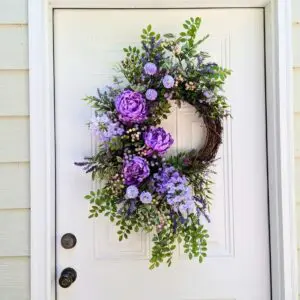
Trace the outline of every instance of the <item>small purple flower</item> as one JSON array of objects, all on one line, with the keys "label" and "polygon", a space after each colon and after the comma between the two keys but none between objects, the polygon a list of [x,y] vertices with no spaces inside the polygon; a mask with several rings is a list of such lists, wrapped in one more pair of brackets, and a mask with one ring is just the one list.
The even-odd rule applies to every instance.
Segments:
[{"label": "small purple flower", "polygon": [[132,159],[125,161],[122,172],[125,180],[125,184],[128,185],[135,185],[140,184],[143,180],[149,176],[150,172],[149,166],[147,160],[143,158],[138,156],[134,156]]},{"label": "small purple flower", "polygon": [[98,138],[101,143],[104,143],[110,141],[113,137],[121,135],[124,133],[124,129],[119,122],[115,122],[111,120],[107,114],[100,114],[102,115],[98,115],[91,120],[89,124],[90,129],[94,135]]},{"label": "small purple flower", "polygon": [[131,185],[127,187],[126,192],[126,198],[131,199],[133,199],[137,197],[139,193],[138,188],[136,187],[137,186]]},{"label": "small purple flower", "polygon": [[146,100],[141,93],[129,90],[125,90],[115,98],[115,106],[118,113],[119,120],[126,124],[140,123],[146,120],[147,116]]},{"label": "small purple flower", "polygon": [[165,75],[163,78],[163,84],[165,88],[169,89],[173,87],[174,85],[174,79],[173,77],[169,75]]},{"label": "small purple flower", "polygon": [[209,99],[213,98],[214,94],[214,92],[210,90],[207,90],[203,92],[203,95],[208,99]]},{"label": "small purple flower", "polygon": [[150,192],[149,192],[146,191],[142,192],[140,196],[140,200],[142,203],[147,204],[151,203],[152,199],[152,196]]},{"label": "small purple flower", "polygon": [[145,64],[144,69],[145,73],[148,75],[152,75],[156,74],[157,70],[157,66],[153,63],[149,62]]},{"label": "small purple flower", "polygon": [[157,91],[154,89],[149,89],[147,90],[145,95],[147,100],[153,101],[156,100],[156,99],[158,95]]},{"label": "small purple flower", "polygon": [[170,147],[173,143],[174,141],[170,133],[167,133],[164,129],[160,127],[156,128],[155,127],[151,127],[147,132],[145,132],[143,137],[146,145],[148,147],[154,151],[156,151],[161,154],[165,153]]}]

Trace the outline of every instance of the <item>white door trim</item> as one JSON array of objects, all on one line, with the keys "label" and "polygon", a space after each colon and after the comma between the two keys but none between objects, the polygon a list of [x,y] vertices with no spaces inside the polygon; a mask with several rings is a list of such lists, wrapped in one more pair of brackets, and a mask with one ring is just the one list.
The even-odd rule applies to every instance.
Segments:
[{"label": "white door trim", "polygon": [[46,0],[29,0],[29,57],[30,79],[30,141],[31,181],[31,300],[55,300],[55,175],[54,99],[53,62],[53,23],[52,16],[54,8],[109,8],[165,7],[169,8],[180,7],[261,7],[265,7],[266,34],[267,117],[269,197],[270,215],[271,249],[272,283],[272,300],[297,300],[297,271],[296,236],[293,177],[293,107],[291,70],[292,72],[291,31],[290,0],[273,0],[269,2],[264,0],[171,0],[126,0],[55,0],[50,3]]}]

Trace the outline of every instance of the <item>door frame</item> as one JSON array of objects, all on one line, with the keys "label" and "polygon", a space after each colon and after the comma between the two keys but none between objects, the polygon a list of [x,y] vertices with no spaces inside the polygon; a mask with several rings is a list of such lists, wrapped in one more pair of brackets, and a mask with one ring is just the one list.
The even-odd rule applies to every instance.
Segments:
[{"label": "door frame", "polygon": [[268,165],[269,203],[272,295],[272,300],[296,300],[298,296],[297,279],[296,232],[293,174],[294,157],[293,152],[293,108],[292,85],[291,0],[139,0],[52,0],[28,0],[29,34],[29,82],[30,104],[30,154],[31,206],[31,300],[55,300],[56,273],[55,258],[55,146],[54,113],[53,46],[53,10],[60,8],[226,8],[259,7],[264,8],[265,16],[266,92],[267,123]]}]

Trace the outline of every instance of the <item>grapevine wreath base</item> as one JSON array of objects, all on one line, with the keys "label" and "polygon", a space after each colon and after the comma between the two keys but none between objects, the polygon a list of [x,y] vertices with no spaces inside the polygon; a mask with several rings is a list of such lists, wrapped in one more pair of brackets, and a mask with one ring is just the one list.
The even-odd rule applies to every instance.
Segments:
[{"label": "grapevine wreath base", "polygon": [[[153,244],[150,262],[150,269],[157,267],[163,262],[171,265],[173,253],[179,243],[183,243],[184,250],[190,259],[196,256],[201,263],[206,256],[208,232],[203,225],[205,219],[209,221],[209,212],[211,197],[211,168],[222,140],[223,121],[229,114],[229,106],[222,90],[226,78],[231,72],[209,61],[209,54],[197,49],[208,35],[198,41],[197,33],[202,20],[198,17],[186,20],[183,25],[183,30],[178,36],[169,33],[162,36],[154,32],[151,25],[142,30],[141,39],[141,48],[133,47],[123,48],[125,56],[118,66],[121,76],[114,78],[113,84],[98,92],[98,97],[90,96],[84,98],[95,111],[95,117],[89,122],[89,126],[99,145],[96,154],[77,164],[92,175],[93,180],[105,182],[103,187],[84,196],[90,203],[90,217],[97,217],[102,213],[118,226],[119,240],[127,239],[132,232],[144,231],[153,234]],[[188,103],[194,107],[199,117],[203,119],[207,131],[204,148],[181,152],[174,156],[165,156],[174,141],[171,135],[159,126],[163,119],[167,119],[172,102],[180,107],[182,102]]]}]

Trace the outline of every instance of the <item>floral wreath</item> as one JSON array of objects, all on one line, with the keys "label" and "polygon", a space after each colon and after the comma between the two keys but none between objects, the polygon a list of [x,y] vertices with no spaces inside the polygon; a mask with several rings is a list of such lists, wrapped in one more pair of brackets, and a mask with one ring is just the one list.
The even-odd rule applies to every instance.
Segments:
[{"label": "floral wreath", "polygon": [[[208,36],[196,41],[196,35],[202,20],[198,17],[186,20],[183,25],[184,30],[177,36],[169,33],[162,36],[153,32],[151,24],[141,31],[141,48],[133,47],[124,48],[125,57],[118,66],[123,82],[115,76],[113,85],[102,91],[98,90],[98,97],[88,96],[84,100],[95,109],[95,116],[89,123],[89,127],[99,143],[97,154],[85,158],[84,162],[75,163],[91,174],[93,180],[104,180],[104,186],[84,196],[91,204],[90,217],[97,217],[102,213],[118,226],[117,233],[120,241],[127,239],[132,232],[144,231],[153,234],[153,243],[149,269],[157,267],[163,262],[171,265],[173,255],[178,243],[183,243],[184,251],[190,259],[196,256],[201,263],[206,256],[208,232],[204,227],[204,220],[209,221],[209,213],[211,197],[211,168],[222,140],[223,118],[229,116],[229,108],[226,97],[222,94],[224,82],[230,71],[221,67],[215,63],[207,62],[209,55],[197,48]],[[164,156],[174,141],[171,135],[159,126],[163,119],[167,119],[172,102],[180,108],[182,101],[192,105],[206,126],[206,136],[205,145],[201,148],[179,153],[174,156]]]}]

